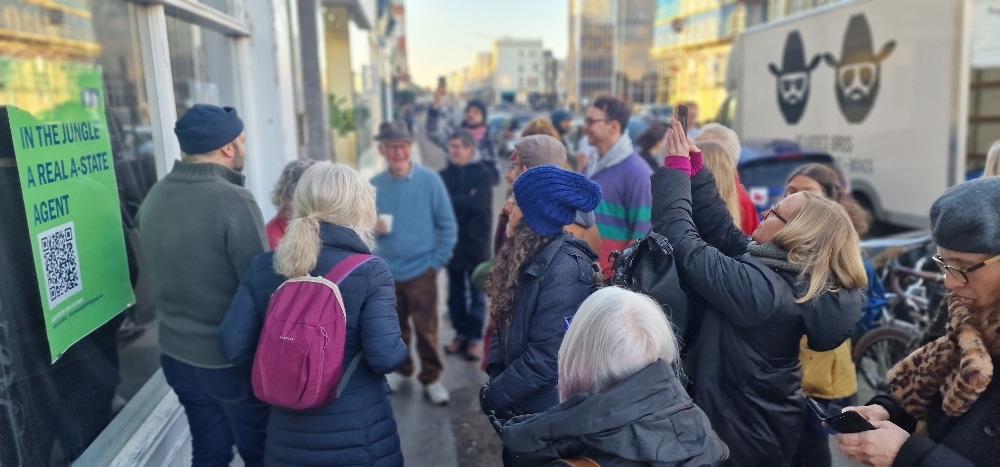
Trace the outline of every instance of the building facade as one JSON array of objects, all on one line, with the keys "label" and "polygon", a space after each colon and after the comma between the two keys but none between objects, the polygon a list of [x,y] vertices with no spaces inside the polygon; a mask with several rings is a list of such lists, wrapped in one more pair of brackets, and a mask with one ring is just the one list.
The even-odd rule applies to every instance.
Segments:
[{"label": "building facade", "polygon": [[544,84],[544,67],[542,41],[534,39],[519,39],[505,38],[493,41],[492,53],[494,66],[493,73],[493,88],[496,94],[497,102],[512,104],[526,104],[542,93]]},{"label": "building facade", "polygon": [[567,64],[567,105],[578,110],[584,108],[599,94],[612,94],[636,105],[655,102],[662,74],[650,59],[650,50],[653,46],[654,18],[657,6],[655,0],[569,0],[569,38]]},{"label": "building facade", "polygon": [[[284,165],[299,156],[341,161],[363,170],[377,161],[359,156],[371,151],[371,130],[386,117],[384,84],[393,73],[383,73],[379,21],[392,11],[393,2],[369,0],[0,0],[0,106],[15,106],[33,115],[46,115],[63,103],[105,110],[100,134],[107,136],[117,185],[121,216],[126,241],[136,237],[134,215],[149,188],[169,171],[182,154],[172,129],[177,117],[197,102],[236,107],[246,126],[246,184],[268,219],[275,214],[269,195]],[[152,290],[140,267],[133,306],[71,345],[54,364],[50,358],[31,249],[11,248],[15,239],[25,239],[25,214],[14,151],[8,142],[0,151],[0,302],[0,465],[185,465],[190,461],[187,422],[183,410],[160,373]],[[354,119],[354,130],[331,136],[331,94],[343,101],[337,105]],[[102,83],[77,95],[66,94],[78,84],[66,70],[84,70]],[[91,209],[97,200],[75,205],[77,212]]]}]

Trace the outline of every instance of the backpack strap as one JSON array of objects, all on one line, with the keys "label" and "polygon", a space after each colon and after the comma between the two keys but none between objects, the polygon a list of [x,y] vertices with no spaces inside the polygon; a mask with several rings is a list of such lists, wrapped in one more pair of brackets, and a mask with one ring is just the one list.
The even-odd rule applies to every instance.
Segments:
[{"label": "backpack strap", "polygon": [[[349,256],[333,267],[324,277],[337,285],[358,267],[371,259],[376,258],[372,255],[356,253]],[[342,375],[337,387],[336,392],[337,397],[339,398],[360,361],[362,354],[360,350],[352,360]]]},{"label": "backpack strap", "polygon": [[336,265],[326,274],[323,277],[332,282],[338,284],[359,266],[375,257],[372,255],[357,253],[349,256]]}]

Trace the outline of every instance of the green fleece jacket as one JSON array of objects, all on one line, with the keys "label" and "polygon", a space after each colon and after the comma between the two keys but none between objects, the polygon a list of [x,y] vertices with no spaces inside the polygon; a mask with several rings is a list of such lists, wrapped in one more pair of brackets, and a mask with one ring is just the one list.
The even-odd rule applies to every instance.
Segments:
[{"label": "green fleece jacket", "polygon": [[244,175],[222,165],[211,163],[194,163],[177,161],[169,174],[153,186],[140,208],[138,223],[145,253],[145,266],[158,290],[157,310],[159,322],[159,340],[161,352],[191,365],[207,368],[224,368],[232,365],[220,352],[218,328],[238,287],[241,278],[253,258],[267,249],[267,244],[262,213],[252,194],[243,187]]}]

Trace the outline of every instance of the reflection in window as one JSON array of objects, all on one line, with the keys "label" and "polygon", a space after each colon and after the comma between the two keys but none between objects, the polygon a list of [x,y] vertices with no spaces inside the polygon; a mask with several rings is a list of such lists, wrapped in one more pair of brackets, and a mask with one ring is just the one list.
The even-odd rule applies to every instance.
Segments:
[{"label": "reflection in window", "polygon": [[[5,233],[0,239],[0,441],[0,465],[46,466],[67,464],[80,455],[120,409],[158,368],[156,336],[149,294],[144,292],[134,255],[129,267],[138,303],[72,346],[56,364],[50,363],[31,250],[18,191],[16,168],[0,163],[0,224]],[[133,214],[156,178],[152,152],[152,140],[132,4],[119,0],[59,0],[40,2],[0,0],[0,29],[10,32],[0,40],[0,60],[11,59],[30,64],[0,79],[0,104],[11,104],[38,111],[53,107],[60,92],[60,62],[102,66],[107,126],[118,183],[126,243],[135,236]],[[0,157],[10,157],[10,147],[0,149]]]}]

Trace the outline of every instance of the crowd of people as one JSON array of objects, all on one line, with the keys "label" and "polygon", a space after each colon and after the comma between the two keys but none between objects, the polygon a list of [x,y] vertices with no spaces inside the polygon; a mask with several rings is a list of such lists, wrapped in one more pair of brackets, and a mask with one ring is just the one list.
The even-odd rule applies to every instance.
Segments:
[{"label": "crowd of people", "polygon": [[[192,466],[229,465],[235,447],[246,465],[402,465],[404,461],[389,396],[417,380],[431,405],[448,405],[451,395],[441,380],[445,353],[481,363],[489,381],[479,391],[479,406],[502,440],[504,466],[536,466],[570,458],[605,466],[831,466],[830,428],[807,408],[806,397],[860,413],[875,429],[835,435],[844,455],[870,466],[994,465],[1000,454],[1000,390],[993,382],[993,361],[1000,353],[1000,178],[988,177],[952,187],[935,202],[929,217],[950,296],[947,334],[912,353],[889,372],[891,392],[859,405],[849,340],[867,307],[879,302],[879,285],[859,246],[867,221],[833,170],[817,163],[800,167],[789,176],[785,196],[760,217],[738,180],[739,136],[721,124],[685,125],[675,120],[652,126],[633,144],[627,129],[631,108],[617,97],[599,96],[585,112],[585,145],[565,141],[566,111],[530,123],[503,167],[486,124],[487,105],[470,100],[460,122],[449,122],[439,94],[427,113],[424,132],[450,154],[447,166],[438,173],[412,160],[412,127],[401,121],[383,122],[375,139],[387,167],[368,181],[342,163],[295,160],[286,165],[272,197],[278,214],[266,224],[252,194],[243,187],[244,131],[236,109],[197,104],[179,118],[174,129],[185,157],[150,192],[139,211],[138,222],[153,282],[157,285],[161,365],[188,418],[192,439]],[[324,340],[342,346],[344,373],[335,397],[313,409],[297,410],[260,401],[251,374],[273,293],[291,278],[323,276],[357,254],[372,255],[338,283],[345,328],[343,341]],[[679,329],[645,292],[604,285],[614,272],[610,254],[652,231],[672,245],[676,286],[688,295],[685,326]],[[448,315],[455,338],[439,349],[438,278],[446,270]],[[503,177],[510,193],[494,227],[493,193]],[[925,422],[926,434],[914,435],[918,420]]]}]

